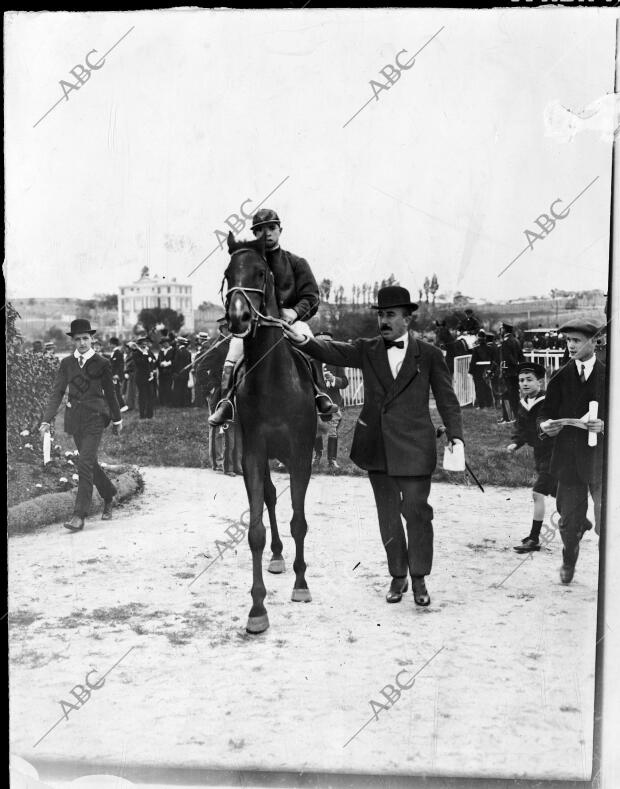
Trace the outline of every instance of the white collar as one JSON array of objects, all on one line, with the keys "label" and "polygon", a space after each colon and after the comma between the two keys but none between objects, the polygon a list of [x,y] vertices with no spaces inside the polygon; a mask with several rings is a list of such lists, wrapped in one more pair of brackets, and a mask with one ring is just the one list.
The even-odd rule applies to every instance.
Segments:
[{"label": "white collar", "polygon": [[[404,342],[403,351],[407,349],[409,340],[409,334],[410,333],[406,332],[395,340],[394,341],[394,342],[398,342],[402,341]],[[392,347],[388,349],[388,353],[391,350],[402,350],[392,346]]]},{"label": "white collar", "polygon": [[74,352],[74,357],[79,361],[80,356],[82,356],[84,363],[95,355],[95,351],[91,348],[84,354],[79,354],[77,348]]},{"label": "white collar", "polygon": [[535,404],[544,400],[546,395],[542,394],[535,398],[536,399],[526,401],[524,398],[519,399],[521,404],[528,412],[532,409]]},{"label": "white collar", "polygon": [[582,372],[581,371],[581,365],[585,365],[585,372],[589,375],[593,368],[594,364],[596,360],[596,355],[593,355],[590,359],[586,360],[574,359],[575,365],[576,363],[578,373]]}]

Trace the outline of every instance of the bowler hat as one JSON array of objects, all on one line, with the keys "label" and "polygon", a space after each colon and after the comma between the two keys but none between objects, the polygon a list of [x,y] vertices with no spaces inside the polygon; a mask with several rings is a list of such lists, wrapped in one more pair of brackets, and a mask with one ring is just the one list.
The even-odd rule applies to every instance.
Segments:
[{"label": "bowler hat", "polygon": [[141,335],[143,336],[140,336],[135,340],[137,344],[141,344],[145,342],[151,343],[152,345],[152,341],[150,337],[146,335]]},{"label": "bowler hat", "polygon": [[165,342],[166,343],[170,344],[171,343],[170,339],[167,335],[160,337],[159,343],[160,345]]},{"label": "bowler hat", "polygon": [[605,329],[605,327],[588,320],[583,319],[572,319],[564,324],[558,329],[558,333],[578,332],[587,336],[591,337],[600,333]]},{"label": "bowler hat", "polygon": [[378,303],[375,305],[371,305],[371,309],[388,309],[394,307],[408,307],[414,310],[418,310],[418,305],[411,302],[409,291],[405,288],[400,286],[387,286],[379,289],[378,294]]},{"label": "bowler hat", "polygon": [[477,335],[478,337],[483,338],[487,336],[486,332],[482,329],[478,331]]},{"label": "bowler hat", "polygon": [[271,209],[259,209],[253,217],[251,228],[253,230],[257,227],[267,224],[274,223],[278,224],[281,228],[280,220],[276,212]]},{"label": "bowler hat", "polygon": [[535,362],[526,361],[519,364],[517,370],[518,374],[526,372],[532,372],[540,379],[545,377],[546,370],[544,366],[540,364]]},{"label": "bowler hat", "polygon": [[70,331],[65,334],[72,337],[76,334],[88,333],[92,335],[96,334],[96,329],[92,329],[89,319],[79,318],[75,318],[71,323],[70,327]]},{"label": "bowler hat", "polygon": [[502,322],[501,326],[502,328],[505,332],[509,333],[513,332],[514,326],[505,322]]}]

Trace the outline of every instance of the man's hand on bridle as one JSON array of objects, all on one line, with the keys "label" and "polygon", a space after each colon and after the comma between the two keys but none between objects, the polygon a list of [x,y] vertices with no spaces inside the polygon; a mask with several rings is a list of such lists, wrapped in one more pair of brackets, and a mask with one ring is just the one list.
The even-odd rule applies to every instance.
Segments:
[{"label": "man's hand on bridle", "polygon": [[295,322],[298,318],[297,312],[291,308],[281,308],[280,313],[281,318],[289,324]]},{"label": "man's hand on bridle", "polygon": [[284,334],[290,342],[296,345],[303,344],[307,338],[306,336],[298,333],[295,329],[285,322],[283,321],[281,325],[283,330]]}]

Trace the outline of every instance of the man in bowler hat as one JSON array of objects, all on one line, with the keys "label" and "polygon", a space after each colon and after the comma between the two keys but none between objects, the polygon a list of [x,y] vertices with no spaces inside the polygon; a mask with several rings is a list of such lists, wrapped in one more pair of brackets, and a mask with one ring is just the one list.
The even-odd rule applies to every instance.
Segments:
[{"label": "man in bowler hat", "polygon": [[[424,579],[431,571],[433,552],[432,508],[428,503],[432,474],[436,466],[436,432],[429,413],[429,396],[432,391],[452,446],[463,441],[461,411],[449,371],[439,348],[409,335],[409,326],[417,306],[410,301],[409,291],[399,286],[388,286],[378,290],[377,314],[380,337],[356,339],[352,344],[301,337],[291,326],[284,330],[290,340],[310,355],[326,363],[363,369],[365,402],[357,422],[351,452],[351,459],[368,473],[375,497],[382,540],[385,548],[392,582],[386,597],[388,603],[398,603],[408,588],[407,572],[411,575],[414,599],[417,605],[426,606],[431,603]],[[405,518],[407,537],[400,516]]]},{"label": "man in bowler hat", "polygon": [[68,399],[65,412],[64,427],[66,433],[72,434],[79,453],[78,466],[79,481],[73,516],[64,526],[71,531],[81,531],[91,507],[93,483],[104,501],[102,520],[109,520],[112,516],[113,498],[117,491],[97,461],[97,451],[105,428],[112,419],[116,435],[122,428],[122,419],[114,386],[110,361],[93,351],[92,342],[95,331],[87,319],[74,319],[67,334],[73,339],[75,346],[74,353],[62,359],[51,394],[45,409],[40,431],[42,435],[50,431],[50,426],[60,406],[64,394],[68,389]]}]

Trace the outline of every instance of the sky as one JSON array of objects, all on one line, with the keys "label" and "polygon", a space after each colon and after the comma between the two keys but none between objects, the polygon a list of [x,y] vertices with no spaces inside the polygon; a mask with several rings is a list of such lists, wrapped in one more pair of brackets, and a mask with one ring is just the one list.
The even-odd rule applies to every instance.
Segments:
[{"label": "sky", "polygon": [[[282,246],[308,259],[318,281],[326,277],[344,288],[393,275],[416,296],[426,276],[437,274],[441,294],[461,293],[490,301],[547,294],[550,289],[607,289],[612,138],[577,119],[578,132],[568,136],[566,108],[579,112],[613,91],[616,10],[549,8],[487,10],[372,9],[275,11],[185,10],[130,12],[17,12],[5,16],[6,277],[8,297],[90,297],[95,293],[110,293],[137,279],[144,264],[157,276],[193,284],[194,304],[216,300],[228,257],[221,240],[231,214],[252,213],[259,204],[276,209],[283,223]],[[61,88],[60,80],[80,85],[69,71],[87,58],[96,68],[78,89]],[[535,219],[553,211],[561,217],[543,233]],[[252,237],[246,220],[237,237]],[[396,58],[409,68],[395,71]]]}]

